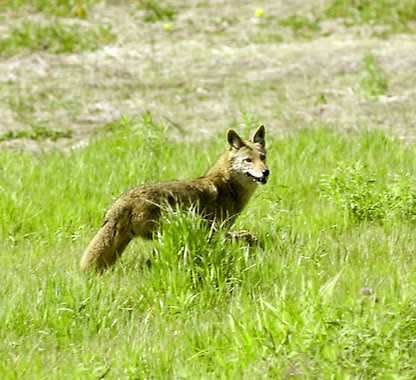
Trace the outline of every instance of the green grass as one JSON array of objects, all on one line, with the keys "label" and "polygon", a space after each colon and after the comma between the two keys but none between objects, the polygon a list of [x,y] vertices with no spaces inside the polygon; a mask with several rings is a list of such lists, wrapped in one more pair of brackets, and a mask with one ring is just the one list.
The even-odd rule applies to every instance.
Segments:
[{"label": "green grass", "polygon": [[145,11],[144,21],[146,22],[153,23],[163,21],[173,21],[176,16],[177,11],[163,2],[154,0],[139,0],[139,8]]},{"label": "green grass", "polygon": [[278,44],[284,42],[284,38],[281,34],[277,33],[274,31],[262,31],[257,33],[256,33],[253,38],[253,42],[257,44]]},{"label": "green grass", "polygon": [[[348,194],[361,194],[369,191],[375,198],[399,178],[404,183],[415,176],[416,149],[378,133],[343,135],[322,128],[300,131],[288,137],[268,139],[268,160],[271,171],[270,183],[259,189],[235,227],[248,229],[264,239],[265,249],[249,249],[243,245],[226,243],[222,232],[208,244],[206,229],[197,217],[180,213],[167,218],[162,231],[154,243],[138,241],[131,245],[115,269],[102,276],[80,274],[77,266],[82,251],[101,223],[103,212],[121,192],[141,183],[200,176],[227,145],[223,134],[209,142],[173,143],[167,141],[164,128],[155,124],[149,114],[142,120],[123,119],[85,148],[68,154],[53,152],[36,156],[26,153],[0,151],[0,248],[2,253],[0,307],[0,377],[7,379],[40,378],[174,378],[282,378],[296,375],[307,378],[392,378],[411,379],[416,376],[416,283],[414,274],[416,269],[414,219],[398,212],[382,218],[356,218],[351,209]],[[394,191],[396,202],[414,199],[412,187],[405,185]],[[378,206],[387,213],[390,202]],[[367,198],[358,196],[364,206]]]},{"label": "green grass", "polygon": [[279,25],[291,29],[295,38],[309,39],[317,36],[321,31],[321,22],[330,19],[340,19],[348,27],[368,25],[372,27],[379,27],[379,29],[374,28],[371,34],[375,37],[385,38],[392,34],[399,33],[409,33],[415,31],[416,19],[416,2],[413,0],[403,0],[399,1],[389,0],[331,0],[324,9],[319,11],[313,10],[307,17],[302,14],[294,14],[279,21]]},{"label": "green grass", "polygon": [[375,57],[371,54],[366,54],[362,60],[361,77],[359,84],[362,91],[366,96],[370,98],[374,98],[382,95],[386,95],[388,88],[388,80],[386,74],[382,68],[378,63]]},{"label": "green grass", "polygon": [[348,212],[357,222],[368,221],[394,221],[401,217],[405,220],[410,221],[416,221],[416,184],[414,180],[411,176],[404,174],[396,174],[382,181],[377,181],[376,177],[360,160],[350,165],[344,163],[337,167],[332,175],[323,178],[322,183],[322,194]]},{"label": "green grass", "polygon": [[89,11],[94,4],[98,2],[97,0],[6,0],[1,3],[0,8],[7,8],[16,9],[25,8],[53,16],[68,17],[87,18]]},{"label": "green grass", "polygon": [[68,138],[72,137],[72,132],[69,130],[64,131],[51,129],[41,125],[32,125],[30,129],[21,130],[17,131],[10,131],[0,134],[0,142],[13,140],[20,139],[28,139],[37,141],[44,140],[50,140],[55,141],[62,138]]},{"label": "green grass", "polygon": [[280,25],[287,28],[291,29],[295,37],[300,38],[310,38],[314,35],[320,31],[319,19],[312,16],[308,17],[305,17],[301,15],[292,15],[280,21]]},{"label": "green grass", "polygon": [[405,31],[409,28],[409,23],[416,22],[416,2],[413,0],[402,0],[398,1],[390,0],[379,0],[375,1],[369,0],[333,0],[328,6],[325,11],[325,15],[330,18],[342,18],[346,20],[347,24],[353,25],[362,24],[381,25],[388,26],[392,31],[401,32]]},{"label": "green grass", "polygon": [[92,27],[87,28],[76,25],[67,25],[57,22],[45,25],[29,22],[25,22],[13,28],[9,36],[5,38],[0,39],[0,56],[11,56],[25,52],[44,51],[56,54],[67,53],[78,53],[84,51],[90,51],[98,49],[101,45],[110,43],[114,41],[115,37],[108,26]]}]

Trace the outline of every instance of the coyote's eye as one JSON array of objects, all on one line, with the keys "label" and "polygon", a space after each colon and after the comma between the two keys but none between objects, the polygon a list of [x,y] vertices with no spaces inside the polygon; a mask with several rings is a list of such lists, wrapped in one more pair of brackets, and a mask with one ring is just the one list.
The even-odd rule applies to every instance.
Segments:
[{"label": "coyote's eye", "polygon": [[252,161],[252,159],[250,158],[245,158],[243,161],[247,163],[251,163]]},{"label": "coyote's eye", "polygon": [[260,154],[260,158],[263,162],[266,158],[266,155],[262,154]]}]

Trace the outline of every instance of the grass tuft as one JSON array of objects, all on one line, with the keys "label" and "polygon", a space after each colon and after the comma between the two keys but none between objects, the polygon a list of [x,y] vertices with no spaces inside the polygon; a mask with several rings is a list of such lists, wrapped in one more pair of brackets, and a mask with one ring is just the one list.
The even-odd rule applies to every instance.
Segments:
[{"label": "grass tuft", "polygon": [[390,173],[390,181],[377,181],[375,178],[375,173],[368,172],[368,168],[359,161],[351,166],[344,164],[339,166],[332,175],[324,177],[321,182],[322,194],[347,212],[358,222],[365,221],[389,221],[401,218],[406,221],[416,221],[416,184],[413,178],[408,174]]},{"label": "grass tuft", "polygon": [[373,27],[377,26],[372,33],[375,37],[385,38],[394,33],[408,33],[415,30],[416,18],[416,2],[412,0],[395,1],[393,0],[332,0],[323,11],[319,12],[315,11],[307,16],[296,14],[290,16],[280,21],[280,25],[292,30],[294,37],[299,38],[311,38],[317,35],[321,30],[321,22],[328,19],[341,19],[347,27],[369,25]]},{"label": "grass tuft", "polygon": [[359,83],[361,88],[365,95],[371,98],[377,97],[386,94],[388,90],[388,82],[386,74],[379,64],[377,62],[376,58],[371,54],[367,54],[363,59],[362,64],[361,79]]},{"label": "grass tuft", "polygon": [[300,38],[311,38],[312,36],[320,31],[320,27],[319,20],[313,17],[307,17],[300,15],[292,15],[280,21],[280,25],[287,28],[291,29],[295,37]]},{"label": "grass tuft", "polygon": [[99,0],[7,0],[0,6],[17,9],[22,8],[27,8],[32,9],[37,12],[41,12],[48,15],[64,17],[74,17],[84,19],[86,19],[91,8]]},{"label": "grass tuft", "polygon": [[115,37],[108,26],[101,26],[97,28],[83,28],[78,25],[67,25],[60,23],[55,23],[46,25],[42,25],[35,23],[26,22],[13,28],[9,36],[0,40],[0,54],[3,56],[11,56],[25,52],[44,51],[56,54],[67,53],[75,53],[85,51],[90,51],[98,49],[101,45],[110,43],[114,41]]},{"label": "grass tuft", "polygon": [[360,161],[352,166],[344,165],[339,166],[331,176],[325,177],[321,181],[322,194],[350,213],[357,221],[371,221],[385,218],[387,212],[385,202],[385,189],[381,190],[377,188],[375,179],[366,169],[366,168]]},{"label": "grass tuft", "polygon": [[369,0],[333,0],[328,6],[324,13],[327,18],[340,18],[344,19],[347,25],[359,25],[363,24],[378,25],[382,25],[388,28],[390,33],[404,32],[409,31],[409,24],[416,21],[416,2],[412,0],[403,0],[399,1],[389,0],[379,0],[375,1]]},{"label": "grass tuft", "polygon": [[[165,285],[172,291],[176,289],[182,289],[186,291],[198,291],[210,289],[215,296],[225,296],[237,288],[242,279],[242,275],[249,265],[248,251],[246,247],[241,247],[236,244],[230,244],[222,233],[213,235],[213,231],[209,230],[203,220],[192,209],[187,212],[169,211],[165,218],[158,240],[155,252],[152,268],[160,279],[169,278],[169,283]],[[180,287],[176,282],[181,283]]]},{"label": "grass tuft", "polygon": [[49,129],[49,128],[39,125],[33,125],[30,130],[13,131],[9,131],[4,133],[0,135],[0,142],[13,140],[20,139],[28,139],[38,141],[45,140],[49,140],[56,141],[62,138],[72,138],[72,131],[68,130],[65,131]]},{"label": "grass tuft", "polygon": [[152,23],[164,21],[173,21],[176,16],[176,11],[171,7],[164,4],[159,1],[151,0],[140,0],[139,7],[145,11],[144,21],[147,22]]}]

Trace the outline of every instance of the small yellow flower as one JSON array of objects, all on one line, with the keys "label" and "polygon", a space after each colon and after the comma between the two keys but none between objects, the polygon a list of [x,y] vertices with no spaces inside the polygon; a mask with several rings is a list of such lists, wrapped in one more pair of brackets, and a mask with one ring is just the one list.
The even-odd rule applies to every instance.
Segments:
[{"label": "small yellow flower", "polygon": [[172,24],[170,23],[164,23],[163,25],[163,29],[167,32],[171,32],[173,28]]},{"label": "small yellow flower", "polygon": [[255,12],[255,16],[258,18],[264,17],[265,13],[263,8],[257,8]]}]

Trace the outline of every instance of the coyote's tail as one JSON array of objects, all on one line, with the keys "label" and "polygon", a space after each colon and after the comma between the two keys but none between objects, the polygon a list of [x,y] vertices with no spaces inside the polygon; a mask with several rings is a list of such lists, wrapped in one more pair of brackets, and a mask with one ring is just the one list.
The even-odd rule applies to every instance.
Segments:
[{"label": "coyote's tail", "polygon": [[115,222],[106,221],[91,241],[85,251],[80,262],[80,267],[82,271],[87,271],[93,269],[99,272],[102,272],[109,267],[113,265],[120,256],[130,241],[132,237],[122,233]]}]

